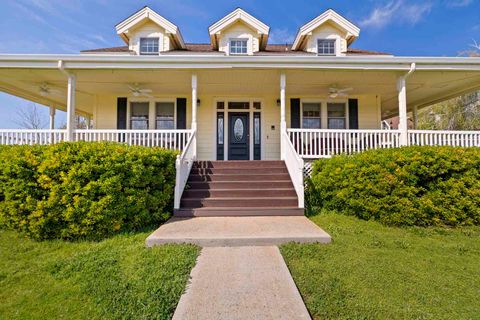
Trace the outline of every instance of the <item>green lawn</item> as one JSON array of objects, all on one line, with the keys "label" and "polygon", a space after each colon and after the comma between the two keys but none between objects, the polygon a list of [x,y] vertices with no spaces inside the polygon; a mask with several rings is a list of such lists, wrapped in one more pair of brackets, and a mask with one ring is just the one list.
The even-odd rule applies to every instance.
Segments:
[{"label": "green lawn", "polygon": [[100,242],[85,242],[71,243],[60,241],[35,242],[19,236],[14,232],[0,231],[0,319],[170,319],[188,280],[189,274],[199,252],[199,247],[171,245],[148,249],[144,247],[144,241],[148,234],[122,235]]},{"label": "green lawn", "polygon": [[480,319],[480,228],[445,229],[397,228],[386,227],[374,222],[361,221],[356,218],[333,214],[320,214],[311,219],[316,223],[330,233],[333,238],[333,243],[329,245],[310,245],[290,244],[283,246],[281,250],[308,308],[315,319]]}]

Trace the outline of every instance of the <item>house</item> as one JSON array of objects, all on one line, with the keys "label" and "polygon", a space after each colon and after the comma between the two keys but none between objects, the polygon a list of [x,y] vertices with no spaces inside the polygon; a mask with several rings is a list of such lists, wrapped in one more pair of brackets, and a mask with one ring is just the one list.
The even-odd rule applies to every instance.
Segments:
[{"label": "house", "polygon": [[[354,49],[355,42],[360,36],[360,28],[330,8],[300,27],[292,44],[269,44],[269,26],[239,7],[208,27],[210,43],[196,44],[186,42],[179,27],[147,6],[115,25],[118,36],[125,42],[125,46],[89,50],[73,55],[0,55],[0,90],[50,107],[52,124],[49,130],[0,130],[0,143],[52,143],[65,140],[105,140],[178,149],[182,152],[177,161],[177,180],[175,208],[180,210],[185,194],[193,198],[184,200],[194,208],[205,206],[213,186],[199,183],[219,179],[217,197],[230,187],[227,182],[237,182],[240,190],[236,200],[217,202],[218,208],[243,207],[257,194],[263,194],[267,201],[253,202],[257,206],[268,208],[288,197],[283,207],[303,207],[303,169],[306,161],[341,153],[352,153],[374,148],[389,148],[414,144],[480,146],[480,132],[447,132],[408,130],[407,113],[416,114],[418,109],[480,88],[480,58],[452,57],[398,57],[385,53]],[[68,121],[66,130],[52,128],[56,109],[66,110]],[[382,120],[399,116],[399,125],[397,130],[382,130]],[[89,119],[89,129],[74,129],[74,121],[76,113]],[[229,160],[264,160],[254,164],[226,161],[222,164],[196,161]],[[183,189],[189,179],[198,182],[199,191]],[[225,181],[231,173],[245,172],[237,181]],[[250,180],[258,182],[257,189],[268,193],[246,190],[251,187]],[[262,190],[274,184],[278,189]],[[215,172],[224,174],[212,178]]]}]

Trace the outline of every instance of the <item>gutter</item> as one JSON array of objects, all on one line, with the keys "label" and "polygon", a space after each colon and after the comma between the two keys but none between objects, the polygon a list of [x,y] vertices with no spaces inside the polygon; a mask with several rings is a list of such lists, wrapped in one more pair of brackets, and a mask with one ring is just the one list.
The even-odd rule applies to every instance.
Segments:
[{"label": "gutter", "polygon": [[148,57],[144,56],[110,55],[100,54],[64,55],[0,55],[0,68],[29,68],[58,69],[66,72],[67,65],[70,70],[75,69],[214,69],[243,68],[272,69],[284,68],[289,69],[312,69],[368,70],[407,71],[411,74],[416,70],[480,71],[480,58],[438,57],[425,58],[421,57],[333,57],[329,58],[313,56],[252,56],[244,57],[196,55],[175,55]]}]

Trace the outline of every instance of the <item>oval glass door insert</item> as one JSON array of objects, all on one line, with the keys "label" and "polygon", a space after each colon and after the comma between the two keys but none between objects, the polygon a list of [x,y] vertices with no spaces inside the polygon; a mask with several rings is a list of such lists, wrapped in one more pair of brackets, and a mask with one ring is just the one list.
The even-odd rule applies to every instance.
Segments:
[{"label": "oval glass door insert", "polygon": [[234,127],[234,137],[236,141],[240,141],[243,139],[244,133],[244,125],[242,119],[238,118],[235,120]]}]

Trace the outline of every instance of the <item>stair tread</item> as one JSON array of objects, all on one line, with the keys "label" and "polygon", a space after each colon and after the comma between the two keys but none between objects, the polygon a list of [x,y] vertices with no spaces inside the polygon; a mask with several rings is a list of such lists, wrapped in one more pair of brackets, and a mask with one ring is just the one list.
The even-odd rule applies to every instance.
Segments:
[{"label": "stair tread", "polygon": [[225,197],[221,198],[217,197],[210,197],[206,198],[202,197],[201,198],[197,198],[191,197],[187,199],[189,200],[230,200],[228,199],[237,200],[250,200],[252,199],[257,200],[270,199],[268,200],[277,199],[297,199],[297,197],[295,196],[282,196],[278,197],[239,197],[231,198]]},{"label": "stair tread", "polygon": [[176,209],[181,211],[184,210],[184,211],[201,210],[205,211],[207,210],[216,211],[225,210],[240,211],[244,211],[265,210],[276,210],[291,209],[295,209],[304,210],[296,206],[278,206],[274,207],[211,207],[189,208],[184,208]]}]

